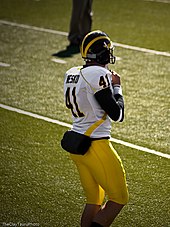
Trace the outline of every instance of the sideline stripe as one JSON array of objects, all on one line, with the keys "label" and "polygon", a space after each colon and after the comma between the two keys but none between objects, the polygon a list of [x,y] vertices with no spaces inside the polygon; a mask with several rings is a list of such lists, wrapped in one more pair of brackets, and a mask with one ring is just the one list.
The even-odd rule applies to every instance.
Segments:
[{"label": "sideline stripe", "polygon": [[[58,35],[68,36],[68,33],[67,32],[63,32],[55,30],[49,29],[38,27],[22,24],[20,24],[8,21],[2,20],[0,20],[0,23],[3,24],[11,26],[20,27],[25,29],[29,29],[38,31],[45,32]],[[124,48],[133,50],[142,52],[154,54],[163,56],[170,57],[170,53],[168,52],[159,51],[143,48],[128,45],[119,43],[114,43],[115,46],[118,46]]]},{"label": "sideline stripe", "polygon": [[[72,126],[72,125],[67,123],[56,120],[46,117],[36,114],[26,111],[16,108],[2,104],[0,104],[0,107],[7,110],[15,112],[29,116],[34,118],[39,119],[52,123],[60,125],[66,127],[71,128]],[[126,142],[113,138],[109,139],[113,142],[129,147],[135,149],[149,153],[162,157],[169,159],[170,159],[170,155],[168,154],[163,153],[153,150],[143,147]]]}]

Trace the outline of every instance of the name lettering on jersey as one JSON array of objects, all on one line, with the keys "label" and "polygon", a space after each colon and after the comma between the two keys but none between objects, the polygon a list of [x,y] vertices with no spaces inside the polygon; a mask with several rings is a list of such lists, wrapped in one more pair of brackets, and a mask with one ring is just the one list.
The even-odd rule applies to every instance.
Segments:
[{"label": "name lettering on jersey", "polygon": [[68,75],[67,78],[66,83],[77,83],[79,79],[80,75]]}]

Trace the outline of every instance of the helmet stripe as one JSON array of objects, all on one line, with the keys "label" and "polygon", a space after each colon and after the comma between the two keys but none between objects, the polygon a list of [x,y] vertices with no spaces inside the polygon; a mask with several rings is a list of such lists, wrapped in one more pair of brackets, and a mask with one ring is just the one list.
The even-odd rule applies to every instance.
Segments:
[{"label": "helmet stripe", "polygon": [[100,36],[95,38],[90,42],[89,42],[84,51],[83,48],[83,47],[85,39],[83,41],[81,49],[82,47],[82,57],[85,58],[86,58],[87,52],[91,45],[97,41],[101,39],[105,39],[110,41],[111,42],[109,37],[104,36]]}]

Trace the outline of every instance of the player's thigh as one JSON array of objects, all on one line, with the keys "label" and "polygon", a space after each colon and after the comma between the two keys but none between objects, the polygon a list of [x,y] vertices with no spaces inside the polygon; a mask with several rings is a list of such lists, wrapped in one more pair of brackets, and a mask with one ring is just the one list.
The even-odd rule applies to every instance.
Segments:
[{"label": "player's thigh", "polygon": [[96,181],[87,165],[86,166],[87,162],[84,163],[84,156],[75,155],[71,155],[72,160],[74,161],[77,167],[79,174],[81,183],[85,193],[86,199],[87,200],[86,203],[91,204],[95,204],[100,205],[103,203],[104,195],[104,191],[101,187]]},{"label": "player's thigh", "polygon": [[108,140],[101,140],[97,141],[97,140],[92,143],[89,154],[89,156],[91,152],[91,161],[89,161],[90,165],[91,172],[93,173],[93,177],[95,178],[96,182],[101,185],[108,195],[110,200],[122,204],[126,204],[128,199],[128,194],[126,182],[126,177],[124,168],[121,160],[119,156]]}]

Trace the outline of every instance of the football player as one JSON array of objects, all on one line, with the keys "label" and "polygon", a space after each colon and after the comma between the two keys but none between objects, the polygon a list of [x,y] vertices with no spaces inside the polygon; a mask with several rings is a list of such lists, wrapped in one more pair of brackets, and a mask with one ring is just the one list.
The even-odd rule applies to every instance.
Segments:
[{"label": "football player", "polygon": [[[85,193],[86,199],[86,204],[81,219],[81,227],[110,226],[113,221],[124,206],[128,201],[128,192],[125,173],[122,161],[109,140],[111,131],[112,120],[118,122],[123,121],[124,115],[124,103],[121,86],[120,77],[117,73],[109,70],[108,65],[109,63],[113,64],[115,62],[115,58],[113,55],[113,44],[108,35],[101,31],[97,30],[89,33],[83,39],[81,47],[81,55],[85,62],[83,66],[74,67],[68,70],[65,75],[64,86],[64,92],[66,105],[71,111],[73,119],[73,126],[71,130],[78,133],[87,135],[88,132],[92,142],[88,150],[84,155],[70,154],[77,167],[80,177],[81,183]],[[105,193],[108,199],[105,204],[103,204],[105,197]]]}]

